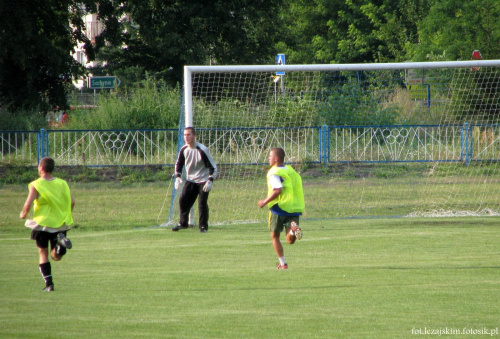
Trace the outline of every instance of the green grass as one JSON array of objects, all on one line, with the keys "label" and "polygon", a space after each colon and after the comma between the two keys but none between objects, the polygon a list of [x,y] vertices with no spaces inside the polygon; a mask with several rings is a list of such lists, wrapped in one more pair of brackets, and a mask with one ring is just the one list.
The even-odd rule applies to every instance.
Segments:
[{"label": "green grass", "polygon": [[166,228],[155,228],[166,184],[133,185],[124,187],[118,185],[86,184],[71,187],[78,198],[74,213],[78,226],[68,234],[74,246],[63,260],[52,264],[56,292],[42,293],[43,281],[39,272],[37,249],[18,216],[27,193],[26,186],[17,186],[0,189],[0,256],[0,338],[72,337],[142,338],[406,338],[419,329],[495,329],[499,327],[500,259],[500,218],[418,218],[303,221],[304,239],[293,245],[284,244],[289,271],[275,270],[276,259],[265,224],[214,226],[205,235],[190,229],[175,233]]},{"label": "green grass", "polygon": [[[478,215],[494,214],[500,215],[498,188],[500,173],[493,164],[479,168],[461,166],[441,165],[434,170],[427,164],[389,164],[373,165],[337,165],[326,168],[312,165],[302,173],[306,205],[305,218],[320,219],[358,217],[387,217],[417,215],[453,215],[471,213]],[[64,166],[58,168],[56,176],[67,179],[77,201],[76,219],[87,227],[110,229],[140,223],[148,226],[161,224],[169,216],[172,187],[172,168],[162,168],[158,166],[93,168]],[[265,174],[268,166],[230,167],[221,166],[221,172],[210,195],[211,222],[219,224],[234,220],[246,222],[262,219],[262,213],[256,206],[256,202],[266,194]],[[26,184],[36,178],[36,169],[32,167],[0,166],[0,203],[10,205],[12,209],[18,209],[20,204],[18,189],[26,190]],[[113,213],[120,210],[116,204],[133,206],[134,217],[129,220],[126,215]],[[8,215],[6,223],[15,224],[18,220],[10,220]],[[107,212],[101,219],[94,216],[103,212]]]}]

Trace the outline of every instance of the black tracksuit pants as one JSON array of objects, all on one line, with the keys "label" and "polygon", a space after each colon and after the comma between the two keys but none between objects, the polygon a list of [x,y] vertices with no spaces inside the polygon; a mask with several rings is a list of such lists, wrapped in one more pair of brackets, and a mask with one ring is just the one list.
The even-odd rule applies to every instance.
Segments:
[{"label": "black tracksuit pants", "polygon": [[180,215],[180,222],[181,226],[186,227],[188,226],[189,217],[189,213],[195,202],[198,198],[199,224],[199,229],[204,228],[208,230],[208,223],[209,215],[208,200],[209,192],[204,192],[203,189],[205,183],[199,183],[199,184],[188,181],[186,181],[183,189],[179,199]]}]

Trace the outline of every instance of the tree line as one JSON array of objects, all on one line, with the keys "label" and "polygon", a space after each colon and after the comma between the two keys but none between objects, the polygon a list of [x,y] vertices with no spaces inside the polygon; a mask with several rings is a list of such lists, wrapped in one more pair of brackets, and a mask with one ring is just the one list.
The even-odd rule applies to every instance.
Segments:
[{"label": "tree line", "polygon": [[[140,85],[148,76],[158,79],[172,87],[182,84],[183,65],[232,64],[273,64],[277,53],[287,54],[287,64],[349,63],[454,60],[469,60],[473,50],[480,50],[483,59],[498,59],[500,55],[500,0],[226,0],[148,0],[18,0],[0,2],[0,105],[0,109],[14,112],[29,109],[43,111],[52,106],[67,107],[67,94],[73,90],[72,79],[84,77],[90,73],[94,75],[117,75],[122,81],[123,87]],[[82,17],[87,13],[96,13],[105,30],[93,41],[89,41]],[[88,60],[101,60],[100,66],[87,70],[73,58],[72,53],[78,43],[83,44]]]}]

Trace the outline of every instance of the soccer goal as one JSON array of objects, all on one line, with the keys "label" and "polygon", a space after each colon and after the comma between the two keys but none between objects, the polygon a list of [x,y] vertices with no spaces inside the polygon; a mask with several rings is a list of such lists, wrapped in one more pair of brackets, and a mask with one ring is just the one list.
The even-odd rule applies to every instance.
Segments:
[{"label": "soccer goal", "polygon": [[[221,171],[209,199],[211,224],[265,222],[267,212],[258,208],[257,201],[266,195],[267,154],[272,147],[285,148],[286,161],[302,174],[306,201],[304,218],[315,219],[362,217],[500,215],[499,190],[500,178],[500,60],[481,61],[368,64],[225,66],[186,66],[184,70],[184,126],[194,126],[198,132],[198,141],[208,146]],[[174,193],[169,220],[176,219],[177,208]]]}]

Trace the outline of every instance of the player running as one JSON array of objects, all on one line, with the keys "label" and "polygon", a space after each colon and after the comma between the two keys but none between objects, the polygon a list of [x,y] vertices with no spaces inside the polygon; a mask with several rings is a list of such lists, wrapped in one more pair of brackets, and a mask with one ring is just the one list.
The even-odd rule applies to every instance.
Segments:
[{"label": "player running", "polygon": [[287,269],[288,267],[284,255],[283,247],[280,240],[280,233],[286,228],[287,241],[291,244],[302,237],[302,232],[299,226],[299,216],[303,213],[305,206],[303,193],[302,180],[299,174],[290,165],[284,165],[285,151],[281,148],[274,148],[270,151],[268,159],[271,167],[267,174],[268,195],[264,200],[259,200],[258,205],[261,208],[267,205],[270,210],[268,222],[274,249],[279,259],[277,266],[278,269]]},{"label": "player running", "polygon": [[32,228],[31,239],[36,241],[39,253],[39,268],[46,285],[43,291],[54,291],[54,285],[51,272],[51,264],[49,260],[49,256],[48,246],[50,241],[51,249],[50,255],[54,261],[60,261],[68,249],[72,249],[72,245],[70,240],[66,238],[66,234],[73,222],[72,212],[75,202],[71,195],[69,187],[65,180],[57,178],[52,175],[55,165],[53,158],[42,158],[38,166],[38,172],[40,177],[29,184],[29,194],[20,215],[20,219],[25,219],[34,202],[33,216],[33,220],[27,220],[24,226]]}]

